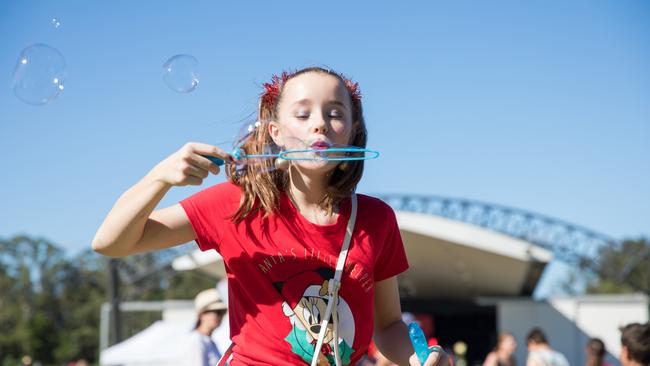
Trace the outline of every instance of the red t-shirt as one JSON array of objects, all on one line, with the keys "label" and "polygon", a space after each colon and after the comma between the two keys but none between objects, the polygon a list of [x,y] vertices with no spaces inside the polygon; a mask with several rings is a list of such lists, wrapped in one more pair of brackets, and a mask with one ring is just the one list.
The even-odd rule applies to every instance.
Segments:
[{"label": "red t-shirt", "polygon": [[[313,224],[300,215],[285,193],[281,195],[278,210],[265,218],[262,210],[254,212],[237,225],[229,218],[238,210],[242,189],[230,182],[210,187],[182,201],[182,205],[196,234],[196,241],[201,250],[217,250],[223,258],[228,278],[229,292],[229,313],[231,336],[234,343],[232,365],[292,365],[309,363],[313,355],[321,317],[325,310],[326,281],[333,277],[351,209],[351,199],[345,199],[341,204],[337,223],[330,225]],[[381,200],[358,194],[358,209],[356,222],[342,278],[338,307],[339,329],[339,346],[344,364],[354,364],[367,350],[373,331],[374,283],[396,275],[406,270],[408,265],[394,211]],[[322,353],[334,364],[332,333],[328,331]]]}]

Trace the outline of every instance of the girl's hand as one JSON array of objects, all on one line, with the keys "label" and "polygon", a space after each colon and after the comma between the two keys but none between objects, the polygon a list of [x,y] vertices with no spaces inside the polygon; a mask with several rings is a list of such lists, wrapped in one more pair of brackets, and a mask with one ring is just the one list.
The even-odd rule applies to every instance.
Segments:
[{"label": "girl's hand", "polygon": [[428,357],[424,364],[424,365],[421,364],[415,352],[410,356],[409,360],[409,364],[412,366],[449,366],[449,360],[445,352],[439,347],[434,346],[429,348],[431,352]]},{"label": "girl's hand", "polygon": [[206,156],[211,156],[219,158],[225,161],[233,161],[231,156],[223,150],[215,146],[201,143],[190,142],[186,144],[180,149],[155,166],[149,174],[153,179],[168,185],[173,186],[200,185],[210,172],[216,175],[221,171],[219,167],[211,162]]}]

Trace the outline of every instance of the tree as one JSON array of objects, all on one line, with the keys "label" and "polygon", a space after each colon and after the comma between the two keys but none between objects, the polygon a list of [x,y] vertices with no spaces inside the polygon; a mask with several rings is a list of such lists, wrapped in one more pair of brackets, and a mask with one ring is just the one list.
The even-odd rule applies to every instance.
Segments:
[{"label": "tree", "polygon": [[622,293],[643,292],[650,295],[650,241],[646,238],[641,238],[634,240],[624,240],[619,247],[609,247],[604,249],[597,261],[595,267],[596,279],[589,283],[586,289],[588,293]]},{"label": "tree", "polygon": [[0,268],[3,298],[0,315],[3,335],[0,339],[0,347],[4,353],[18,358],[22,354],[30,354],[36,359],[49,361],[57,346],[56,340],[63,325],[63,320],[60,315],[61,304],[59,300],[64,285],[59,278],[59,273],[65,264],[62,251],[51,243],[43,239],[34,239],[24,236],[18,236],[11,239],[0,241]]},{"label": "tree", "polygon": [[[107,301],[107,259],[90,250],[83,251],[71,257],[66,256],[64,251],[53,243],[45,239],[21,235],[6,239],[0,238],[0,365],[15,365],[23,355],[29,355],[34,359],[46,364],[61,363],[80,358],[95,362],[99,353],[99,329],[101,305]],[[134,256],[122,260],[122,293],[126,295],[122,300],[140,300],[191,299],[201,290],[214,286],[214,279],[191,272],[177,273],[169,268],[170,259],[178,255],[182,248],[175,251],[165,251]],[[134,331],[140,330],[160,318],[160,314],[135,314],[130,328]]]}]

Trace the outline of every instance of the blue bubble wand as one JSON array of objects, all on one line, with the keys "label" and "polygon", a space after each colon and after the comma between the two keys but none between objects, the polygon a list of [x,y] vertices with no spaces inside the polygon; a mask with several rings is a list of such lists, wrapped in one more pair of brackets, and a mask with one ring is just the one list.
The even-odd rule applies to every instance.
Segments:
[{"label": "blue bubble wand", "polygon": [[409,336],[414,349],[417,356],[423,366],[431,351],[428,346],[426,338],[424,332],[416,322],[413,322],[408,325],[409,331]]},{"label": "blue bubble wand", "polygon": [[[257,160],[261,159],[280,158],[285,160],[302,161],[349,161],[368,160],[378,158],[380,154],[378,151],[363,148],[350,146],[352,147],[336,147],[324,149],[307,149],[285,150],[278,153],[260,154],[247,154],[238,146],[228,154],[233,157],[235,161]],[[202,155],[218,166],[224,165],[224,160],[217,157]],[[338,156],[341,153],[355,154],[354,155]],[[306,154],[310,154],[315,156],[303,156]],[[334,156],[328,156],[331,154],[337,154]]]}]

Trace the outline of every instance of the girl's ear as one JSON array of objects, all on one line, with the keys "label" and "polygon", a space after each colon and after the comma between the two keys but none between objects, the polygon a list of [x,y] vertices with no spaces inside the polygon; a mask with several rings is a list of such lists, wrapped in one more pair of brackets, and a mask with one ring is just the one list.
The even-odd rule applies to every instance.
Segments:
[{"label": "girl's ear", "polygon": [[271,138],[277,146],[283,146],[282,139],[281,127],[280,126],[276,121],[269,121],[268,124],[268,131]]},{"label": "girl's ear", "polygon": [[629,357],[628,350],[626,346],[622,345],[620,353],[620,362],[629,361]]}]

